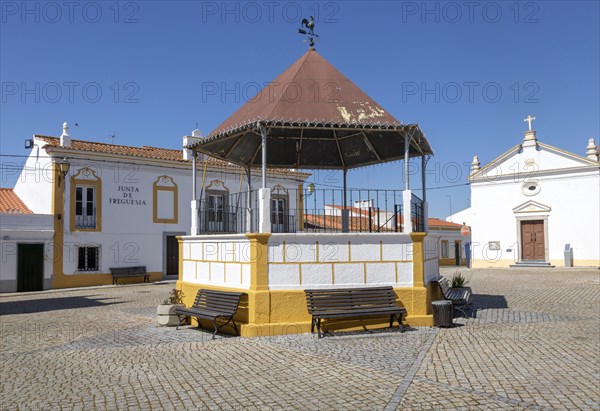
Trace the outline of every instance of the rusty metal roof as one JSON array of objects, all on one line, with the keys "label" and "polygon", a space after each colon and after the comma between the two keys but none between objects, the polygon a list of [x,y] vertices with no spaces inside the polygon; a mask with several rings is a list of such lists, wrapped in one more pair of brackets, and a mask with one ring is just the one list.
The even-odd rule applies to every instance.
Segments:
[{"label": "rusty metal roof", "polygon": [[260,124],[266,127],[268,139],[267,148],[267,166],[272,167],[307,169],[347,169],[398,160],[404,158],[404,137],[406,133],[411,139],[410,156],[431,155],[433,151],[418,125],[401,123],[378,104],[314,50],[310,49],[304,55],[233,114],[204,139],[190,146],[201,152],[240,165],[258,166],[262,163],[260,149],[261,141]]}]

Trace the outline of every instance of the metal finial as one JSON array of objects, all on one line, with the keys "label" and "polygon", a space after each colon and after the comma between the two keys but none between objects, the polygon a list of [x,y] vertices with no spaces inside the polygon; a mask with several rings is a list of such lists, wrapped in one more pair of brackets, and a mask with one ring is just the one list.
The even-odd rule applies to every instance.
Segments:
[{"label": "metal finial", "polygon": [[307,18],[302,19],[302,27],[304,27],[309,30],[308,31],[303,28],[299,28],[298,31],[299,33],[304,35],[308,35],[310,48],[313,48],[315,44],[314,37],[318,38],[319,36],[318,35],[314,33],[314,28],[315,24],[313,16],[310,16],[310,20],[305,19]]}]

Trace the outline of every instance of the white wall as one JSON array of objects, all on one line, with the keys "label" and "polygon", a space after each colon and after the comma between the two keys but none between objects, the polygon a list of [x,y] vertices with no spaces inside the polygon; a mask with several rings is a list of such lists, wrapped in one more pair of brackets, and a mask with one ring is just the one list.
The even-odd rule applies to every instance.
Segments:
[{"label": "white wall", "polygon": [[183,252],[183,267],[182,280],[188,283],[244,289],[250,289],[250,261],[251,251],[249,238],[242,234],[236,235],[220,235],[188,236],[184,237]]},{"label": "white wall", "polygon": [[[64,192],[64,212],[62,218],[64,229],[63,274],[87,274],[108,273],[111,267],[145,265],[148,272],[164,272],[164,233],[189,233],[191,223],[192,177],[191,163],[175,164],[166,161],[123,158],[72,151],[67,157],[71,166],[65,181],[60,185]],[[70,231],[71,207],[71,178],[85,167],[92,169],[101,181],[101,232]],[[26,162],[26,166],[14,189],[23,202],[35,213],[52,213],[52,175],[51,160],[45,151],[35,146]],[[153,216],[153,183],[162,175],[170,176],[178,187],[177,223],[155,223]],[[237,169],[208,167],[205,183],[205,189],[215,180],[222,180],[230,195],[240,191],[240,177],[244,178],[241,187],[242,191],[247,191],[247,176],[241,176]],[[83,245],[100,245],[100,269],[96,272],[77,272],[77,247]],[[295,193],[301,178],[268,173],[268,187],[280,185],[290,190],[289,205],[290,209],[296,208],[296,198]],[[198,166],[198,197],[202,190],[203,167]],[[259,188],[260,176],[255,172],[252,176],[253,189]],[[125,194],[133,200],[136,204],[124,204]],[[37,144],[46,144],[36,139]],[[48,276],[52,274],[50,267]]]},{"label": "white wall", "polygon": [[[600,251],[599,235],[600,225],[599,213],[600,207],[600,180],[597,174],[588,173],[560,176],[541,176],[536,178],[541,188],[539,194],[532,196],[527,196],[521,191],[522,181],[516,183],[511,180],[485,184],[477,183],[472,184],[472,218],[471,225],[475,259],[493,261],[497,259],[519,261],[519,240],[517,232],[517,216],[512,209],[530,200],[552,208],[549,212],[522,214],[531,217],[536,216],[542,218],[547,217],[548,227],[549,259],[562,260],[564,245],[570,243],[574,250],[575,259],[598,259]],[[501,251],[488,251],[487,244],[491,241],[500,241]]]},{"label": "white wall", "polygon": [[269,288],[274,289],[292,289],[346,287],[361,287],[371,285],[392,285],[398,287],[409,287],[413,285],[412,241],[409,234],[391,233],[330,234],[326,233],[312,234],[273,234],[269,239]]},{"label": "white wall", "polygon": [[52,241],[53,235],[53,215],[14,214],[0,214],[0,245],[1,253],[0,276],[0,292],[17,292],[17,270],[18,244],[44,244],[44,289],[51,288],[52,266],[55,256],[55,252]]},{"label": "white wall", "polygon": [[[120,171],[111,169],[112,164],[93,163],[102,182],[102,233],[78,231],[65,233],[65,245],[74,249],[77,244],[99,244],[101,248],[101,272],[108,273],[110,267],[138,265],[144,265],[150,273],[163,271],[163,237],[162,232],[185,232],[189,234],[191,219],[190,203],[192,199],[192,187],[191,168],[167,168],[143,165],[122,167]],[[162,174],[172,178],[178,189],[178,223],[153,223],[153,184]],[[238,192],[240,185],[240,173],[208,170],[204,187],[208,186],[215,180],[222,180],[230,195]],[[270,187],[279,184],[289,189],[296,189],[299,183],[274,177],[269,179]],[[77,262],[75,257],[64,262],[65,275],[77,272]],[[71,201],[69,197],[70,181],[65,188],[65,215],[70,216]],[[89,167],[88,162],[73,162],[71,175],[75,175],[82,167]],[[125,195],[132,197],[126,199],[136,204],[120,204],[113,199],[125,200]],[[295,208],[295,195],[290,194],[290,208]],[[202,169],[199,173],[198,192],[200,196]],[[247,190],[245,181],[242,185],[242,191]],[[254,174],[253,179],[258,180],[258,176]]]},{"label": "white wall", "polygon": [[18,179],[14,187],[14,191],[34,214],[52,214],[52,189],[53,181],[52,164],[48,155],[42,148],[46,143],[36,138],[34,139],[35,145],[25,163]]}]

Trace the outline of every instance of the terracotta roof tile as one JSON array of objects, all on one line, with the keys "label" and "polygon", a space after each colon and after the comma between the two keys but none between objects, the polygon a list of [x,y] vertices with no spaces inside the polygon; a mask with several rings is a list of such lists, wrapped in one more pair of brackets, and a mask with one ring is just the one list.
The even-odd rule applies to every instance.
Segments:
[{"label": "terracotta roof tile", "polygon": [[[65,150],[121,155],[151,159],[171,161],[182,163],[191,163],[191,160],[187,160],[183,159],[182,150],[170,149],[147,146],[137,147],[112,144],[81,140],[71,140],[71,147],[60,147],[60,138],[40,135],[35,135],[35,137],[47,143],[47,146],[59,148]],[[307,177],[311,174],[284,169],[269,169],[269,172],[286,175],[292,175],[300,177]],[[240,168],[237,166],[229,163],[225,161],[210,157],[205,157],[208,164],[218,167],[229,167]]]},{"label": "terracotta roof tile", "polygon": [[429,226],[432,227],[439,227],[456,228],[460,229],[463,225],[464,224],[459,224],[442,220],[435,218],[429,218]]},{"label": "terracotta roof tile", "polygon": [[33,214],[32,212],[22,201],[14,192],[13,189],[5,188],[0,188],[0,213],[23,214]]}]

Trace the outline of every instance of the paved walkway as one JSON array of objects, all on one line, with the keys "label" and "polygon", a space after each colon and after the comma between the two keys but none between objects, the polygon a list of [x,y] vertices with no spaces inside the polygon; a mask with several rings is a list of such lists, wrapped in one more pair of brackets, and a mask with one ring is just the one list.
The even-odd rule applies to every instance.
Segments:
[{"label": "paved walkway", "polygon": [[405,332],[345,333],[319,340],[309,335],[276,336],[251,339],[221,337],[211,341],[210,334],[189,328],[177,330],[155,326],[154,310],[173,284],[106,287],[21,295],[0,296],[0,409],[40,410],[77,409],[405,409],[600,409],[600,271],[596,269],[574,270],[547,269],[543,270],[463,270],[473,289],[478,310],[476,319],[459,319],[460,325],[450,329],[421,328]]}]

